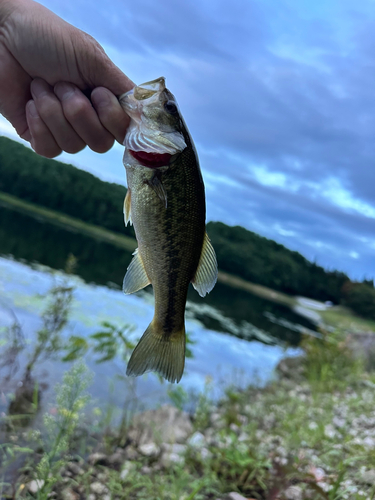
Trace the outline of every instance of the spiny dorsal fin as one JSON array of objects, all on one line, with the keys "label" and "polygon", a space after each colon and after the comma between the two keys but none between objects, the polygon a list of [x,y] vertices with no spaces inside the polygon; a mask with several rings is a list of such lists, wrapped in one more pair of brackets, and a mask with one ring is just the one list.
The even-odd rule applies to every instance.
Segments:
[{"label": "spiny dorsal fin", "polygon": [[133,254],[134,256],[127,270],[123,283],[123,292],[126,294],[130,294],[142,289],[151,283],[146,273],[142,259],[139,253],[137,248]]},{"label": "spiny dorsal fin", "polygon": [[203,297],[213,289],[217,280],[218,270],[216,254],[206,232],[205,235],[199,264],[192,283],[199,295]]},{"label": "spiny dorsal fin", "polygon": [[124,201],[123,211],[124,215],[124,222],[126,227],[128,223],[129,222],[131,226],[132,222],[131,215],[131,192],[129,188],[128,188]]}]

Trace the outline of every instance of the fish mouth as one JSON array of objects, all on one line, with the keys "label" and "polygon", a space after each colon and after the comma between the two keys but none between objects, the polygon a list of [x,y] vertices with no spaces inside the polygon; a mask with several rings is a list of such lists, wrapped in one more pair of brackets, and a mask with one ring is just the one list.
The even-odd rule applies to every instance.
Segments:
[{"label": "fish mouth", "polygon": [[166,86],[165,85],[165,78],[161,77],[156,79],[142,84],[134,88],[134,98],[138,100],[144,100],[149,98],[156,94],[161,92],[165,90]]},{"label": "fish mouth", "polygon": [[137,107],[136,101],[140,101],[148,99],[157,94],[165,90],[165,77],[161,77],[156,79],[139,85],[130,90],[119,97],[120,104],[122,105],[129,111]]}]

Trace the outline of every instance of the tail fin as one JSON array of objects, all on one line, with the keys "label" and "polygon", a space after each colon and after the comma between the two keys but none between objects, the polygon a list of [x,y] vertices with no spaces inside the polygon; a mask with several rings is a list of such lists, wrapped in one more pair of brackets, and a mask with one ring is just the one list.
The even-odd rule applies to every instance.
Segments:
[{"label": "tail fin", "polygon": [[128,364],[127,371],[127,375],[134,376],[139,376],[146,372],[153,371],[160,373],[164,378],[170,382],[179,382],[183,374],[185,361],[185,328],[167,338],[163,334],[159,334],[156,330],[152,321],[146,330],[133,352]]}]

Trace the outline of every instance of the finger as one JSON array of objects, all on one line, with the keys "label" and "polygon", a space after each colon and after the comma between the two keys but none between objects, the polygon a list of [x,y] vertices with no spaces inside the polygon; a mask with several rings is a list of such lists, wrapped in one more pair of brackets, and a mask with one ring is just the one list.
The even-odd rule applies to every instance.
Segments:
[{"label": "finger", "polygon": [[116,139],[119,143],[123,144],[124,139],[127,128],[130,122],[130,119],[123,109],[115,95],[107,89],[103,87],[99,87],[94,89],[91,95],[91,100],[102,124]]},{"label": "finger", "polygon": [[54,90],[61,103],[65,117],[77,133],[92,150],[99,153],[103,153],[109,150],[113,146],[114,138],[110,132],[104,128],[100,121],[98,116],[87,97],[75,86],[66,82],[60,82],[55,85]]},{"label": "finger", "polygon": [[43,79],[34,79],[31,84],[31,91],[38,113],[48,129],[49,129],[59,147],[63,150],[69,153],[76,153],[82,150],[87,145],[76,132],[64,115],[62,107],[60,102],[49,85]]},{"label": "finger", "polygon": [[28,126],[31,136],[31,145],[35,152],[48,158],[53,158],[59,155],[63,151],[56,142],[53,136],[41,118],[33,100],[29,100],[26,106],[26,117]]}]

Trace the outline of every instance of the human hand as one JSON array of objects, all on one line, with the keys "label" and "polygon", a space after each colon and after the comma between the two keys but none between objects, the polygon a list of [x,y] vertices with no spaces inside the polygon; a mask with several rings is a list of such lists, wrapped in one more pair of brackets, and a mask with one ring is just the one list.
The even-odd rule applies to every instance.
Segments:
[{"label": "human hand", "polygon": [[[102,153],[108,151],[112,146],[115,139],[122,143],[130,120],[115,97],[129,90],[135,86],[107,56],[102,48],[93,38],[69,24],[41,5],[31,0],[0,0],[0,112],[12,123],[20,137],[30,142],[33,148],[37,153],[50,158],[57,156],[63,151],[75,154],[87,145],[94,151]],[[91,101],[87,96],[91,94]]]}]

